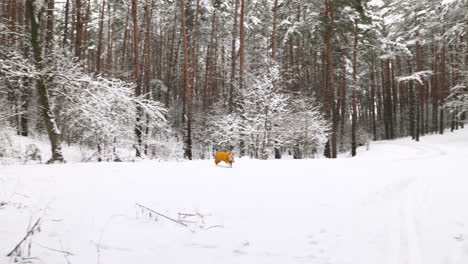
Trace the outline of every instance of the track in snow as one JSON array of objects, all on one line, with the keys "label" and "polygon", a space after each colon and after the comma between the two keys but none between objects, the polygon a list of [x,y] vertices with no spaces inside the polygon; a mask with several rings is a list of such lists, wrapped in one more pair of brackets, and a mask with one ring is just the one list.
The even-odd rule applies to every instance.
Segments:
[{"label": "track in snow", "polygon": [[[468,198],[466,169],[460,168],[468,155],[468,133],[463,131],[445,136],[424,137],[418,144],[407,139],[373,143],[369,152],[360,151],[358,158],[330,160],[300,160],[262,161],[239,159],[232,170],[218,167],[210,161],[79,164],[0,167],[0,200],[9,203],[0,209],[0,263],[10,261],[3,256],[21,239],[30,220],[44,214],[44,225],[41,233],[34,236],[34,242],[47,247],[66,250],[75,253],[69,257],[70,263],[155,263],[230,263],[257,264],[267,263],[370,264],[380,263],[397,264],[462,264],[468,262],[468,247],[466,241],[468,234]],[[154,220],[135,208],[136,201],[174,218],[179,212],[190,213],[198,212],[204,215],[203,223],[197,220],[194,233],[163,219]],[[33,245],[33,255],[50,264],[65,262],[64,255]],[[205,227],[219,224],[223,227],[205,230],[196,226],[201,224]]]}]

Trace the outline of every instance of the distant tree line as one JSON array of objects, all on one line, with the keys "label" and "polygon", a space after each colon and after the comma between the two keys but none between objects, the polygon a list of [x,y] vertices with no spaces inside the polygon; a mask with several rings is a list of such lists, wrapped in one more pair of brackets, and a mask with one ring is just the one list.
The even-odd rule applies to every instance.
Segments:
[{"label": "distant tree line", "polygon": [[423,135],[463,128],[468,107],[468,19],[466,1],[387,0],[383,1],[353,0],[114,0],[3,0],[0,5],[0,129],[13,128],[18,135],[47,134],[52,146],[52,162],[62,162],[61,144],[80,144],[96,149],[98,161],[106,157],[118,160],[118,148],[134,148],[136,157],[166,157],[178,147],[185,158],[207,158],[216,150],[233,151],[239,155],[265,159],[290,154],[295,158],[322,156],[335,159],[340,152],[355,156],[357,147],[368,141],[410,136],[418,142]]}]

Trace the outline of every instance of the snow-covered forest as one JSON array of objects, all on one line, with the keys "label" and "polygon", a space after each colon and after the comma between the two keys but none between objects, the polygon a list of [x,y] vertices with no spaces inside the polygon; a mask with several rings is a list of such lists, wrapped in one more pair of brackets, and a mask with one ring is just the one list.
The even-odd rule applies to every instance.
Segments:
[{"label": "snow-covered forest", "polygon": [[468,0],[0,0],[0,263],[41,264],[132,264],[239,264],[468,264],[468,177],[464,166],[468,156],[468,119]]},{"label": "snow-covered forest", "polygon": [[75,145],[88,150],[82,161],[153,159],[207,159],[217,150],[232,151],[237,155],[265,159],[289,155],[299,159],[317,157],[335,158],[341,153],[351,156],[356,155],[356,147],[366,145],[369,141],[410,136],[417,141],[423,136],[463,127],[468,104],[467,93],[468,71],[467,2],[458,0],[427,1],[423,0],[354,0],[350,1],[334,0],[188,0],[174,1],[152,0],[2,0],[0,9],[0,131],[3,141],[0,152],[4,156],[16,154],[7,151],[5,145],[14,134],[30,137],[47,136],[51,141],[52,153],[42,153],[44,161],[59,162],[68,159],[61,150],[62,144]]}]

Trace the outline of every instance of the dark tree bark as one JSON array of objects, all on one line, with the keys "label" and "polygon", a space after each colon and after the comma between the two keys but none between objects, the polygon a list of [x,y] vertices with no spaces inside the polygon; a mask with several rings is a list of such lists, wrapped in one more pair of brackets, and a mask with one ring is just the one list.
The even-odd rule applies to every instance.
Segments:
[{"label": "dark tree bark", "polygon": [[335,108],[334,85],[334,73],[333,68],[332,49],[331,40],[333,32],[334,22],[334,8],[333,3],[329,0],[325,0],[325,12],[326,26],[325,37],[326,57],[328,69],[327,73],[328,87],[328,98],[329,106],[328,104],[329,109],[325,109],[326,113],[328,113],[328,119],[331,119],[332,126],[332,130],[326,148],[329,148],[329,156],[325,155],[329,158],[336,158],[337,154],[336,145],[337,112]]},{"label": "dark tree bark", "polygon": [[239,52],[239,84],[240,90],[243,90],[244,80],[244,40],[245,36],[244,31],[245,8],[245,0],[239,0],[241,1],[240,20],[240,26],[239,37],[240,41]]},{"label": "dark tree bark", "polygon": [[75,17],[76,21],[75,26],[76,33],[75,42],[75,55],[78,59],[82,59],[82,50],[83,40],[84,30],[82,12],[82,4],[81,0],[75,0],[75,9],[76,13]]},{"label": "dark tree bark", "polygon": [[271,38],[271,51],[272,49],[271,57],[274,64],[276,57],[276,49],[275,45],[276,33],[277,20],[278,6],[278,0],[276,0],[274,1],[273,14],[272,31]]},{"label": "dark tree bark", "polygon": [[447,95],[446,82],[446,51],[445,42],[446,41],[442,40],[444,42],[441,51],[441,57],[439,67],[441,68],[439,69],[440,75],[439,81],[440,93],[440,103],[441,107],[440,108],[439,129],[439,133],[442,134],[444,133],[445,125],[444,109],[443,108]]},{"label": "dark tree bark", "polygon": [[[199,27],[200,5],[200,0],[196,0],[196,4],[195,15],[193,32],[192,41],[192,54],[191,79],[191,84],[193,92],[193,94],[197,94],[198,92],[198,59],[198,39]],[[213,7],[217,8],[215,3]]]},{"label": "dark tree bark", "polygon": [[233,0],[235,3],[234,12],[233,17],[234,15],[234,20],[232,32],[231,55],[231,72],[230,76],[229,95],[228,101],[229,113],[232,113],[234,109],[234,92],[236,72],[236,46],[237,34],[237,30],[238,24],[237,26],[239,0]]},{"label": "dark tree bark", "polygon": [[[55,121],[55,117],[50,104],[47,84],[45,75],[41,74],[36,82],[37,91],[39,98],[39,105],[41,106],[42,114],[51,145],[52,152],[52,156],[47,163],[65,162],[61,150],[61,134]],[[34,0],[26,0],[27,15],[30,22],[31,43],[34,59],[36,66],[39,71],[43,71],[43,61],[41,47],[38,39],[39,27],[34,8]],[[48,30],[53,30],[53,14],[50,14],[48,20]],[[53,0],[48,0],[52,2],[52,3],[49,2],[48,8],[52,7],[51,11],[53,13]],[[51,32],[46,35],[51,36],[53,32]]]},{"label": "dark tree bark", "polygon": [[66,0],[65,9],[64,29],[63,38],[64,39],[62,41],[64,48],[67,43],[68,37],[68,30],[69,18],[70,0]]},{"label": "dark tree bark", "polygon": [[374,60],[373,58],[370,67],[370,84],[371,88],[370,95],[370,101],[369,103],[370,105],[372,129],[373,141],[377,140],[377,130],[376,117],[375,100],[376,94],[375,87],[376,89],[375,72],[375,67],[373,62]]},{"label": "dark tree bark", "polygon": [[96,58],[96,72],[99,73],[101,72],[102,54],[103,47],[103,43],[104,17],[104,12],[106,3],[105,0],[103,0],[101,9],[100,14],[99,22],[98,37],[98,42]]},{"label": "dark tree bark", "polygon": [[358,21],[359,20],[355,19],[354,24],[354,40],[353,63],[353,79],[352,102],[352,112],[351,145],[351,156],[356,156],[356,147],[357,149],[356,137],[357,117],[356,100],[357,94],[356,96],[357,74],[357,64],[358,42]]},{"label": "dark tree bark", "polygon": [[[419,141],[420,134],[423,134],[423,118],[424,118],[423,114],[423,110],[424,104],[423,97],[424,91],[423,93],[424,86],[418,82],[416,84],[417,95],[414,96],[418,99],[416,99],[416,118],[415,137],[415,141]],[[416,65],[416,71],[419,72],[422,70],[420,51],[419,32],[417,32],[416,49],[415,63]],[[415,22],[416,20],[416,25],[418,25],[418,19],[416,15]]]},{"label": "dark tree bark", "polygon": [[187,104],[187,132],[185,146],[185,157],[190,160],[192,159],[192,94],[189,67],[188,43],[186,22],[185,5],[185,1],[181,0],[181,10],[182,28],[183,42],[184,64],[185,86],[185,96]]},{"label": "dark tree bark", "polygon": [[[114,72],[113,57],[114,35],[114,29],[112,21],[112,16],[113,12],[111,10],[111,4],[108,0],[108,9],[107,36],[107,40],[108,44],[107,49],[107,73],[111,76],[113,76]],[[114,10],[115,12],[115,7]]]},{"label": "dark tree bark", "polygon": [[[134,77],[136,81],[135,92],[135,96],[139,96],[142,94],[141,87],[140,62],[139,64],[139,33],[137,11],[137,4],[136,0],[132,0],[131,7],[132,18],[133,28],[133,39],[134,73]],[[137,143],[135,147],[136,151],[136,156],[141,158],[142,154],[141,152],[142,148],[142,109],[138,104],[136,107],[136,119],[135,134]]]}]

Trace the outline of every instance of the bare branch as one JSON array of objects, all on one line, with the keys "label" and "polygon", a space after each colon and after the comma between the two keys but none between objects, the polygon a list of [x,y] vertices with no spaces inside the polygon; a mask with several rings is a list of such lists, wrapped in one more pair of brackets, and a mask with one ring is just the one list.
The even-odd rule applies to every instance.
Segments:
[{"label": "bare branch", "polygon": [[153,210],[149,208],[138,203],[136,203],[137,206],[142,208],[153,213],[178,224],[183,226],[190,230],[192,232],[194,232],[188,225],[180,221],[174,219],[170,217]]},{"label": "bare branch", "polygon": [[32,227],[27,233],[23,239],[19,242],[11,252],[6,255],[7,257],[11,257],[18,249],[26,239],[34,233],[34,231],[38,226],[41,220],[41,218],[39,218]]}]

